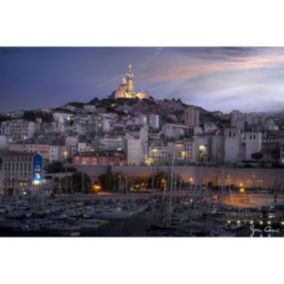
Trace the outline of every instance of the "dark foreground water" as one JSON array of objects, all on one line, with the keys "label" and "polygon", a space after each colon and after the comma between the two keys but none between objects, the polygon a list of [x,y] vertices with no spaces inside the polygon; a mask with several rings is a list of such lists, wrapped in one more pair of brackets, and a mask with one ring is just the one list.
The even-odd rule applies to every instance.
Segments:
[{"label": "dark foreground water", "polygon": [[257,228],[255,232],[253,232],[250,226],[246,226],[238,230],[233,231],[215,230],[214,227],[207,228],[205,223],[202,229],[189,232],[181,227],[177,228],[173,227],[161,226],[153,220],[151,215],[146,215],[141,213],[140,215],[134,217],[123,219],[117,219],[109,220],[109,223],[98,228],[94,229],[82,229],[79,231],[61,231],[57,230],[55,231],[45,230],[33,231],[11,230],[0,228],[0,237],[279,237],[284,236],[284,233],[282,229],[277,231],[277,232],[266,230],[267,227]]},{"label": "dark foreground water", "polygon": [[[282,197],[277,200],[276,205],[274,195],[252,194],[237,194],[224,197],[225,211],[223,211],[219,208],[217,212],[213,210],[205,210],[204,214],[193,215],[194,212],[200,213],[199,210],[192,210],[192,205],[184,207],[181,203],[177,203],[176,210],[173,214],[174,217],[171,223],[166,222],[168,209],[167,203],[155,203],[156,206],[150,204],[148,209],[131,217],[120,219],[102,219],[108,221],[108,223],[92,229],[80,229],[81,222],[78,218],[74,221],[57,221],[59,226],[57,230],[49,230],[45,229],[37,230],[26,230],[21,226],[17,229],[0,228],[0,237],[98,237],[185,237],[248,237],[253,236],[257,237],[261,236],[266,237],[279,237],[284,236],[284,206],[282,206]],[[96,199],[100,202],[110,202],[113,206],[117,204],[123,205],[123,202],[110,199],[107,201],[105,196],[101,197],[87,197],[83,200],[75,201],[60,199],[53,201],[63,208],[62,210],[67,210],[66,204],[81,209],[91,205],[95,206]],[[132,205],[143,204],[152,199],[146,198],[144,202],[134,199]],[[33,218],[25,220],[18,219],[18,221],[25,223],[36,223]],[[277,205],[281,202],[281,208],[269,210],[268,206]],[[231,226],[234,228],[227,228],[229,223],[235,225],[238,221],[243,226]],[[43,217],[46,219],[51,218],[56,218],[56,213],[50,217]],[[252,229],[250,223],[252,219],[255,227]],[[262,209],[263,205],[266,209],[265,213]],[[183,217],[187,219],[182,221]],[[249,211],[245,210],[249,207]],[[60,202],[63,202],[63,207]]]}]

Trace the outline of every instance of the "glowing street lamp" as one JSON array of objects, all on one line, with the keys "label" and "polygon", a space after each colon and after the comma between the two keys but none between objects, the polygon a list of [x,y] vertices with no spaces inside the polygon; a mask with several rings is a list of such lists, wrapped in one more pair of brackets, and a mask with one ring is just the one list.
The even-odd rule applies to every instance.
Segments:
[{"label": "glowing street lamp", "polygon": [[151,149],[152,156],[156,154],[156,152],[157,154],[159,150],[156,148],[152,148],[154,149]]},{"label": "glowing street lamp", "polygon": [[148,167],[149,166],[153,165],[153,160],[154,162],[153,158],[149,157],[145,159],[145,163]]},{"label": "glowing street lamp", "polygon": [[68,151],[65,150],[63,153],[65,161],[67,159],[68,155]]},{"label": "glowing street lamp", "polygon": [[201,160],[205,158],[207,153],[207,147],[203,145],[199,145],[198,149],[199,151],[199,156]]},{"label": "glowing street lamp", "polygon": [[186,157],[186,150],[185,152],[184,150],[180,152],[181,156],[181,157],[184,161]]},{"label": "glowing street lamp", "polygon": [[245,188],[241,187],[240,190],[241,193],[244,193],[245,192]]},{"label": "glowing street lamp", "polygon": [[205,153],[207,149],[206,146],[202,145],[199,145],[198,149],[200,150],[198,151]]},{"label": "glowing street lamp", "polygon": [[151,150],[152,154],[151,156],[153,157],[147,158],[152,160],[149,161],[151,166],[152,166],[152,172],[151,185],[153,191],[154,189],[155,180],[154,175],[154,165],[155,159],[154,161],[155,155],[155,153],[157,153],[160,151],[156,148],[154,148]]}]

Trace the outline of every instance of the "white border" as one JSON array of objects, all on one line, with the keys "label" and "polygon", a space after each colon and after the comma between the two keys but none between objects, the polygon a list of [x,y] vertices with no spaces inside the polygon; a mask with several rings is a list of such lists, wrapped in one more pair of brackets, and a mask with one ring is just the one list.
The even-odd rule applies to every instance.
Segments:
[{"label": "white border", "polygon": [[[143,0],[95,1],[51,0],[47,1],[29,0],[0,1],[0,46],[167,46],[284,46],[283,28],[284,24],[282,1],[272,0],[268,1],[242,0],[235,1],[221,0],[208,1],[203,0],[193,1],[185,0],[165,1]],[[1,239],[0,240],[1,283],[97,283],[197,283],[275,283],[282,278],[283,239],[227,239],[163,238],[134,239],[124,238],[114,239],[110,238],[66,239]]]},{"label": "white border", "polygon": [[117,1],[111,0],[98,1],[86,0],[77,1],[71,0],[51,0],[47,1],[27,0],[20,0],[6,1],[0,0],[0,45],[15,45],[28,46],[32,45],[47,46],[127,46],[237,46],[283,46],[284,40],[282,35],[283,19],[283,1],[277,0],[264,1],[248,0],[229,1],[225,0],[177,0],[173,1],[147,0],[140,1],[130,0],[121,0]]},{"label": "white border", "polygon": [[59,283],[134,283],[140,284],[151,283],[229,283],[233,284],[248,283],[279,283],[283,273],[282,269],[283,239],[233,239],[217,238],[213,239],[193,238],[110,238],[87,238],[73,239],[69,238],[53,239],[37,238],[39,239],[18,239],[0,240],[1,258],[0,262],[2,283],[40,283],[44,284]]}]

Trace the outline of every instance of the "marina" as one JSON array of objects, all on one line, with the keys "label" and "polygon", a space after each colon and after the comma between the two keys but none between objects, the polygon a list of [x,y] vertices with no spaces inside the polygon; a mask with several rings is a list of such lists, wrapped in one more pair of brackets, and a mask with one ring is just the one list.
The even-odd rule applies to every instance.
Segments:
[{"label": "marina", "polygon": [[279,195],[275,200],[275,195],[268,193],[247,193],[243,194],[233,193],[220,196],[215,193],[203,195],[197,194],[193,192],[187,193],[176,191],[170,203],[170,196],[168,192],[132,193],[127,195],[115,193],[101,193],[97,195],[80,195],[72,196],[68,195],[48,196],[23,196],[16,199],[11,197],[2,197],[0,201],[0,236],[67,236],[71,237],[82,236],[103,236],[107,237],[122,236],[147,237],[151,236],[204,237],[227,237],[240,236],[244,237],[255,236],[284,236],[284,195]]}]

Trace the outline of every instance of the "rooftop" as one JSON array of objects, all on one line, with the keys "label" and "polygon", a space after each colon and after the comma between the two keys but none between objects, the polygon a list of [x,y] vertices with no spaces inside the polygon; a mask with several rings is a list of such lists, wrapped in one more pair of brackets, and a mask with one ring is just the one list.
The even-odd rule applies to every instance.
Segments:
[{"label": "rooftop", "polygon": [[36,154],[34,153],[26,152],[22,152],[6,150],[0,150],[0,157],[32,157]]}]

